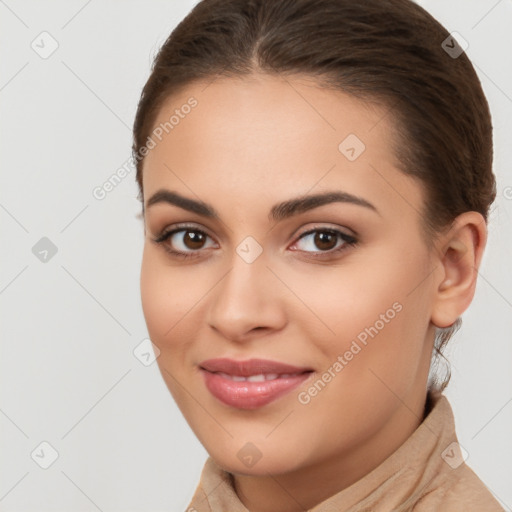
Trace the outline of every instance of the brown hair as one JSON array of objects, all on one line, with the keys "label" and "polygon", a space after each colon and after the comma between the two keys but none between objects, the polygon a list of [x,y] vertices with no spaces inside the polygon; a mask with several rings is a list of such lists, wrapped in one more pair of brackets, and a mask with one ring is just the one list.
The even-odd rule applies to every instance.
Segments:
[{"label": "brown hair", "polygon": [[[142,153],[163,102],[171,95],[194,81],[212,79],[217,76],[238,77],[257,72],[270,74],[303,75],[316,79],[318,83],[385,106],[391,114],[398,136],[395,140],[394,151],[402,172],[420,179],[425,188],[424,227],[431,236],[466,211],[478,211],[487,220],[488,210],[496,195],[496,186],[492,168],[492,128],[490,111],[479,80],[469,59],[444,27],[422,8],[410,0],[224,0],[203,0],[181,21],[162,46],[154,61],[151,74],[143,89],[134,123],[133,157],[137,160],[136,179],[143,199],[142,176],[143,158]],[[437,331],[433,361],[437,365],[445,345],[460,324],[460,318],[452,327]],[[448,377],[441,383],[435,378],[432,386],[443,390],[451,379],[448,366]]]}]

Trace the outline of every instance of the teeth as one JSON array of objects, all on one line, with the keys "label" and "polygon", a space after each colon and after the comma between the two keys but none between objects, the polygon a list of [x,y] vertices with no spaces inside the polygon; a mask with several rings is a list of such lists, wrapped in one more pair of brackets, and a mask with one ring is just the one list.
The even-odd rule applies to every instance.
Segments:
[{"label": "teeth", "polygon": [[248,381],[251,382],[262,382],[265,380],[265,376],[263,374],[259,374],[257,375],[252,375],[247,378]]},{"label": "teeth", "polygon": [[279,374],[275,373],[263,374],[252,375],[247,377],[236,375],[231,375],[221,372],[216,372],[221,376],[232,380],[236,382],[248,381],[249,382],[262,382],[268,380],[274,380],[278,378],[289,378],[294,376],[299,375],[299,373],[293,374]]}]

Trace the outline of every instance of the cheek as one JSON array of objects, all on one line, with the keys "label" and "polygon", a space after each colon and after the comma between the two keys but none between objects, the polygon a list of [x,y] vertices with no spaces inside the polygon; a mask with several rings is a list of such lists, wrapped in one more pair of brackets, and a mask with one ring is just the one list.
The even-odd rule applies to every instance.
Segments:
[{"label": "cheek", "polygon": [[190,279],[185,272],[180,272],[178,268],[163,264],[162,257],[154,248],[145,246],[143,255],[140,278],[140,284],[142,308],[150,338],[159,348],[163,357],[170,348],[178,348],[180,341],[186,339],[182,330],[188,323],[182,321],[197,301],[198,290],[196,286],[190,286]]},{"label": "cheek", "polygon": [[167,282],[167,278],[158,265],[155,264],[155,258],[151,256],[151,251],[145,248],[143,255],[140,279],[141,297],[142,307],[148,330],[153,341],[160,340],[171,326],[172,318],[169,317],[169,312],[174,311],[173,296]]},{"label": "cheek", "polygon": [[140,278],[141,301],[144,315],[149,331],[158,338],[172,338],[172,334],[176,326],[199,299],[201,295],[200,287],[187,271],[180,271],[179,266],[173,266],[165,263],[165,256],[156,248],[150,246],[146,243],[143,254]]},{"label": "cheek", "polygon": [[408,381],[422,356],[426,332],[429,323],[430,313],[426,276],[429,272],[428,258],[419,243],[414,255],[395,243],[391,248],[385,247],[365,257],[355,257],[337,269],[327,268],[323,271],[316,270],[314,277],[304,275],[295,281],[297,295],[305,298],[308,308],[316,314],[315,330],[310,332],[310,337],[323,354],[325,363],[333,364],[341,354],[348,363],[344,378],[376,380],[367,370],[373,366],[386,374],[387,378],[398,382],[401,377]]},{"label": "cheek", "polygon": [[[178,404],[186,402],[186,398],[179,383],[183,380],[183,372],[187,348],[193,335],[190,330],[194,326],[189,322],[184,321],[198,299],[195,296],[194,287],[187,286],[187,280],[190,284],[190,279],[185,272],[180,272],[178,268],[166,265],[161,254],[154,248],[146,245],[144,249],[141,268],[140,283],[142,307],[150,339],[159,348],[160,352],[157,362],[164,381]],[[193,289],[187,293],[189,288]]]},{"label": "cheek", "polygon": [[299,272],[291,273],[283,268],[284,280],[293,283],[293,291],[310,311],[312,320],[316,317],[316,331],[322,338],[326,348],[339,348],[340,340],[348,340],[356,337],[367,329],[375,325],[379,331],[389,331],[392,324],[400,324],[413,309],[419,313],[427,308],[425,302],[421,302],[421,291],[416,294],[411,292],[424,277],[419,269],[422,265],[419,259],[381,265],[381,261],[390,261],[390,257],[375,254],[373,258],[359,258],[356,254],[353,259],[333,268],[316,268],[313,273]]}]

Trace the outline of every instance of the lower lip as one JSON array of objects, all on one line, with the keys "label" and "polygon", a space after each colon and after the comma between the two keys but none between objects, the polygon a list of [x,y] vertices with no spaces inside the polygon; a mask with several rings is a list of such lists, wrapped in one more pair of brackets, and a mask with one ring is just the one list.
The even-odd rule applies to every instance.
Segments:
[{"label": "lower lip", "polygon": [[277,399],[292,390],[306,380],[312,374],[310,372],[284,378],[279,377],[275,379],[259,382],[239,381],[235,381],[215,373],[210,372],[201,369],[205,380],[206,386],[211,394],[226,405],[241,409],[255,409],[263,406]]}]

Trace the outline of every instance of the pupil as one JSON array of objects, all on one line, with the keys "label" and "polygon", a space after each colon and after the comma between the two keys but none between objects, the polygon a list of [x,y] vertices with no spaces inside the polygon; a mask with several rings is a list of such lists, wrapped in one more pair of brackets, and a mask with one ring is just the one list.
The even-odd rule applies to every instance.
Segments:
[{"label": "pupil", "polygon": [[204,238],[202,234],[201,233],[193,232],[186,232],[185,243],[188,248],[192,249],[196,249],[201,248],[204,242]]},{"label": "pupil", "polygon": [[315,239],[314,241],[316,246],[320,249],[324,249],[326,250],[334,248],[336,244],[336,236],[334,233],[326,232],[319,232],[315,235]]}]

